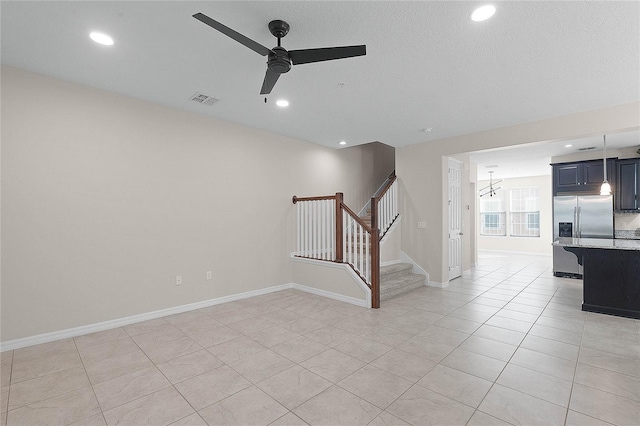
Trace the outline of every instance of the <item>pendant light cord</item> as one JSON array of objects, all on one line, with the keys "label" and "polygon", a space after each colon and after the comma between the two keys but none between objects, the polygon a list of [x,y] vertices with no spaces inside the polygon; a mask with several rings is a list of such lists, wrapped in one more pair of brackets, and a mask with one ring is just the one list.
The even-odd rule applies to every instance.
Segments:
[{"label": "pendant light cord", "polygon": [[603,140],[604,138],[603,145],[604,145],[603,154],[604,174],[604,183],[606,183],[608,182],[607,177],[607,168],[606,149],[606,135],[603,135]]}]

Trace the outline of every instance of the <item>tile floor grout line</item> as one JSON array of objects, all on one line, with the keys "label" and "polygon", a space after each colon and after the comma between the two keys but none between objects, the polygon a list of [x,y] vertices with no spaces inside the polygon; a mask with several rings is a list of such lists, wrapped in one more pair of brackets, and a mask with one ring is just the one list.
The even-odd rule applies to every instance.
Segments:
[{"label": "tile floor grout line", "polygon": [[[397,344],[389,344],[390,349],[381,354],[377,356],[372,360],[365,363],[360,367],[348,375],[344,378],[335,382],[329,381],[331,384],[328,389],[334,386],[358,398],[363,399],[356,394],[347,390],[337,383],[354,374],[368,366],[375,368],[379,368],[372,364],[377,360],[385,355],[391,351],[396,350],[404,352],[402,349],[398,349],[399,346],[408,341],[414,338],[418,338],[418,335],[428,329],[433,327],[437,327],[445,331],[452,332],[452,331],[464,333],[467,336],[458,344],[444,357],[438,362],[434,363],[434,367],[421,376],[422,377],[416,381],[409,380],[410,384],[409,388],[403,392],[397,397],[389,404],[383,410],[375,404],[371,403],[372,405],[381,410],[378,416],[383,412],[393,415],[387,412],[386,410],[402,397],[411,389],[417,385],[420,389],[424,386],[418,384],[418,382],[432,371],[437,365],[443,365],[440,363],[456,349],[462,349],[459,347],[465,343],[470,337],[475,335],[479,328],[485,325],[487,321],[496,316],[499,316],[499,313],[505,311],[511,311],[508,306],[509,304],[514,303],[514,299],[520,295],[527,292],[528,289],[535,283],[538,278],[549,279],[543,276],[545,272],[541,272],[534,278],[523,287],[514,295],[500,307],[494,306],[491,307],[496,308],[495,312],[487,319],[483,322],[479,323],[480,325],[470,332],[464,331],[459,330],[459,329],[443,327],[435,323],[438,321],[431,322],[427,321],[426,323],[419,322],[423,325],[426,324],[425,328],[420,327],[421,331],[407,333],[407,337],[401,342]],[[543,313],[549,309],[554,311],[561,312],[565,309],[555,309],[549,306],[552,303],[557,303],[560,305],[566,305],[562,302],[573,300],[573,297],[566,297],[571,295],[570,288],[566,287],[562,284],[554,284],[554,289],[553,294],[549,295],[541,294],[540,296],[548,297],[548,298],[544,306],[541,310],[539,314],[535,314],[536,318],[526,332],[522,333],[523,337],[517,345],[513,345],[515,349],[498,374],[495,379],[496,380],[491,381],[491,385],[489,389],[484,395],[476,407],[471,406],[433,390],[429,389],[428,390],[435,393],[462,404],[469,407],[474,409],[466,423],[470,422],[474,415],[479,411],[482,413],[495,418],[499,418],[492,414],[486,413],[479,409],[480,406],[494,387],[508,365],[510,365],[513,358],[517,350],[522,347],[523,342],[527,339],[528,336],[535,336],[534,334],[531,334],[531,329],[536,325],[538,320],[543,317]],[[440,313],[436,313],[441,316],[438,320],[439,321],[445,318],[456,318],[460,320],[465,321],[469,321],[463,318],[457,318],[449,315],[457,310],[463,308],[467,305],[471,303],[481,303],[476,301],[476,299],[483,296],[485,293],[489,292],[493,289],[499,288],[512,278],[516,276],[519,272],[515,272],[498,282],[493,284],[494,285],[471,298],[470,300],[464,297],[465,293],[454,293],[457,295],[452,297],[454,298],[448,300],[452,300],[464,301],[463,305],[458,305],[456,308],[449,311],[445,314]],[[424,309],[420,306],[416,306],[415,304],[409,305],[404,305],[400,304],[400,306],[405,306],[408,310],[399,315],[395,316],[400,316],[412,312],[421,312],[419,311],[433,312],[426,309]],[[586,329],[587,323],[588,318],[584,318],[582,322],[582,331],[580,339],[580,343],[578,346],[578,358],[581,352],[584,339],[584,334]],[[351,313],[347,316],[359,321],[367,321],[371,322],[369,318],[364,317],[360,318],[357,317],[364,312],[361,311],[357,312]],[[569,396],[569,403],[571,400],[571,394],[573,390],[575,384],[575,379],[577,372],[578,359],[576,359],[574,363],[573,379],[571,386],[571,392]],[[376,334],[374,337],[363,337],[364,338],[369,339],[377,343],[384,344],[385,340],[384,336]],[[334,348],[336,347],[328,346],[318,342],[316,342],[326,347],[327,348],[320,353],[313,356],[317,356],[330,350],[331,349],[335,350],[340,353],[350,357],[352,356]],[[329,323],[324,320],[316,320],[305,315],[301,315],[301,318],[308,318],[319,322],[323,324],[322,328],[326,327],[330,325],[336,327],[334,323]],[[313,374],[316,374],[311,371],[305,367],[300,364],[313,357],[304,360],[299,363],[295,361],[291,360],[292,364],[292,367],[297,366],[308,371]],[[546,337],[542,336],[536,336],[542,339],[571,345],[571,343],[564,342],[560,340],[550,339]],[[310,306],[313,305],[314,309],[318,304],[317,300],[313,299],[313,301],[306,301],[306,303],[304,299],[301,301]],[[284,406],[276,400],[279,404],[285,408],[286,412],[281,418],[289,413],[293,414],[297,418],[299,418],[293,411]],[[298,407],[326,391],[326,389],[319,393],[309,398],[297,406]],[[543,399],[536,397],[525,392],[514,389],[514,391],[539,399],[542,401],[550,402]],[[389,374],[404,380],[407,380],[400,376],[395,373],[382,369],[380,370],[384,371]],[[602,391],[596,388],[592,388],[602,392],[609,393],[614,396],[624,399],[629,399],[629,398],[611,393],[607,391]],[[378,327],[387,327],[384,322],[372,321]],[[232,368],[224,361],[220,360],[223,364],[219,367],[225,366],[229,367],[238,374],[242,375]],[[474,377],[480,377],[473,374],[468,373],[462,370],[458,370],[457,368],[449,367]],[[568,418],[569,407],[567,406],[566,408],[564,420],[566,422]],[[362,337],[359,333],[353,333],[355,335],[346,340],[349,341],[357,337]],[[425,292],[419,294],[424,294],[425,296],[430,295],[439,294],[435,292],[426,292],[426,289]],[[247,337],[249,339],[254,340],[248,335],[240,332],[241,336],[236,337],[241,338]],[[515,331],[508,328],[503,327],[499,326],[492,326],[500,329],[510,331]],[[255,387],[260,390],[257,383],[255,384],[249,380],[250,386],[248,387]],[[485,356],[489,358],[499,360],[503,362],[501,359],[479,353],[477,354]],[[401,328],[390,327],[390,330],[402,332]],[[134,342],[139,350],[144,353],[148,359],[148,356],[138,345],[134,340]],[[82,357],[80,357],[84,368],[87,375],[86,366]],[[555,355],[550,355],[543,352],[539,352],[535,349],[532,351],[550,356],[554,356]],[[199,412],[193,408],[193,406],[187,401],[195,413],[196,413],[200,416]],[[422,299],[422,295],[420,298],[423,302],[429,300],[428,296]],[[637,331],[639,322],[635,322],[637,323],[632,324]],[[339,329],[344,331],[348,333],[352,333],[351,331],[337,327]],[[152,361],[150,361],[152,365],[156,367],[159,370],[156,363]],[[624,376],[633,377],[629,375],[621,373],[616,373]],[[553,326],[547,326],[554,329],[562,330],[552,325]],[[79,352],[77,345],[74,341],[76,352]],[[172,384],[170,380],[169,382],[174,389],[177,390],[174,384]],[[266,394],[271,398],[275,400],[274,398],[264,391],[261,391]],[[289,312],[301,311],[299,308]],[[209,351],[210,347],[203,349],[208,351],[206,352],[212,353]],[[565,306],[571,307],[574,305],[570,303]],[[448,299],[444,299],[444,297],[450,296],[448,294],[443,296],[443,301]],[[131,337],[125,329],[125,335]],[[161,374],[166,378],[167,378],[165,374],[160,370]],[[104,420],[104,413],[101,408],[101,412]],[[519,271],[525,270],[527,268],[520,268]],[[221,399],[223,400],[232,396],[231,395]],[[496,341],[492,338],[488,338],[490,341]],[[245,306],[236,308],[241,310]],[[304,337],[310,338],[306,334],[302,336]],[[139,399],[149,395],[145,395],[141,397],[135,399]],[[178,391],[183,399],[185,397]],[[180,355],[177,357],[171,358],[174,359],[184,355]],[[191,336],[183,332],[187,337]],[[497,268],[493,271],[500,270],[500,268]],[[491,274],[489,273],[485,273],[484,276]],[[427,360],[427,359],[421,357],[417,357],[419,358]],[[628,358],[628,357],[620,355],[621,357]],[[471,281],[470,286],[472,286],[473,281]],[[274,324],[274,326],[280,325],[282,324]],[[616,355],[618,354],[612,353],[610,355]],[[329,309],[329,307],[320,310]],[[297,320],[293,320],[289,322],[294,322]],[[12,355],[12,364],[14,360]],[[609,353],[608,351],[604,351],[605,353]],[[206,374],[206,372],[198,374]],[[512,389],[508,385],[507,388]],[[91,389],[94,391],[94,397],[95,395],[95,390]],[[4,414],[8,416],[8,412]],[[167,321],[168,324],[173,324]],[[609,371],[614,371],[606,368]],[[93,384],[90,383],[93,389]],[[287,296],[290,297],[296,297],[294,296]],[[313,332],[312,330],[307,333]],[[549,376],[557,377],[553,375]],[[543,289],[542,285],[540,288]],[[492,306],[490,305],[484,305],[487,306]],[[279,308],[282,309],[287,309],[285,308]],[[603,368],[601,367],[595,367],[598,368]],[[546,373],[540,373],[543,374],[548,374]],[[586,416],[588,415],[581,413]],[[512,318],[504,317],[510,319]],[[470,352],[477,353],[472,351]],[[234,394],[242,391],[239,391]],[[469,296],[467,293],[467,297]],[[560,301],[557,299],[561,299]],[[292,339],[286,340],[288,341]],[[523,367],[527,369],[529,368]],[[212,405],[216,403],[210,404]],[[10,377],[11,380],[11,374]],[[557,405],[557,404],[551,403]]]},{"label": "tile floor grout line", "polygon": [[[475,411],[480,411],[484,413],[484,414],[490,415],[492,414],[485,413],[483,411],[479,410],[479,408],[482,404],[493,388],[497,383],[500,377],[508,365],[510,364],[511,360],[526,338],[529,334],[529,332],[535,323],[535,321],[526,333],[525,332],[523,338],[517,346],[516,348],[500,372],[496,377],[496,378],[492,383],[489,389],[485,394],[478,405],[475,409],[474,413],[475,415]],[[507,386],[506,387],[515,391],[518,392],[529,395],[525,393],[516,389],[513,389]],[[546,307],[550,302],[549,300],[545,306],[545,307],[542,312],[538,315],[538,319],[539,318]],[[565,423],[566,421],[566,417],[568,412],[568,408],[569,402],[567,405],[565,416]],[[491,416],[507,422],[509,421],[498,417],[494,416]],[[527,288],[531,283],[518,293],[519,294]],[[505,306],[513,300],[513,299],[518,296],[514,296]],[[501,309],[504,309],[504,307],[502,308],[495,313],[500,312]],[[487,320],[487,321],[494,316],[495,316],[495,314]],[[486,320],[483,324],[484,325],[486,324]],[[534,279],[532,282],[536,281]],[[530,395],[528,396],[532,396],[534,395]],[[536,398],[538,397],[533,396]],[[556,291],[557,293],[557,288]]]},{"label": "tile floor grout line", "polygon": [[[103,410],[92,383],[89,377],[84,360],[83,360],[77,345],[76,342],[75,338],[72,338],[72,340],[78,356],[81,362],[90,387],[96,402],[98,403],[98,406],[100,410],[100,414],[104,421],[106,425],[107,423],[106,419],[104,415],[104,410]],[[87,417],[88,418],[92,416]]]},{"label": "tile floor grout line", "polygon": [[576,365],[574,369],[574,373],[572,379],[571,387],[569,396],[569,400],[567,408],[567,412],[565,416],[565,425],[568,420],[569,412],[573,395],[573,391],[575,383],[575,379],[577,371],[580,353],[582,348],[582,344],[584,337],[584,333],[586,322],[586,316],[583,323],[581,335],[580,344],[578,348],[578,355],[576,359]]}]

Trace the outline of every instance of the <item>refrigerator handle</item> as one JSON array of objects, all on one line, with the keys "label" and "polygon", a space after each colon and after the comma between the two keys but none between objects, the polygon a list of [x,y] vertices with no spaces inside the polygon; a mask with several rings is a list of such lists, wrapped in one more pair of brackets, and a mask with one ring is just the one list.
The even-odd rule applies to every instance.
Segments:
[{"label": "refrigerator handle", "polygon": [[576,207],[576,213],[577,221],[576,219],[577,229],[577,238],[581,238],[581,207],[577,206],[579,207]]}]

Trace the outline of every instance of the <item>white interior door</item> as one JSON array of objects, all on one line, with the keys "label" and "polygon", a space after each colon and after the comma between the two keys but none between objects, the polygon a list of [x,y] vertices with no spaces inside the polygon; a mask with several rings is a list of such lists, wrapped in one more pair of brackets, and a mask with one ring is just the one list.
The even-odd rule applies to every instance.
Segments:
[{"label": "white interior door", "polygon": [[462,193],[462,163],[452,159],[449,159],[448,171],[449,217],[449,280],[458,277],[462,275]]}]

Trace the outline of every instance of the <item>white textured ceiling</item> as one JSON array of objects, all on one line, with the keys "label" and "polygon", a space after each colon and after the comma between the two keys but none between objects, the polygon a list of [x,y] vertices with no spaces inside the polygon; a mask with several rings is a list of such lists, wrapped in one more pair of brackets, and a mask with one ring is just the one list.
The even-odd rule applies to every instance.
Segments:
[{"label": "white textured ceiling", "polygon": [[[553,157],[571,156],[583,154],[587,154],[592,158],[603,158],[604,141],[602,135],[585,138],[524,145],[500,149],[475,152],[470,154],[470,159],[477,164],[477,179],[482,180],[489,180],[489,171],[493,171],[493,177],[497,179],[547,175],[552,174],[550,165]],[[640,150],[640,131],[630,131],[607,135],[607,157],[611,157],[611,153],[617,150],[632,147]]]},{"label": "white textured ceiling", "polygon": [[[441,1],[405,2],[388,1],[296,2],[78,1],[1,1],[1,63],[71,81],[333,147],[342,139],[351,145],[379,141],[395,147],[631,102],[640,100],[640,9],[638,1],[496,1],[497,13],[489,22],[473,23],[468,17],[478,2]],[[277,43],[266,27],[270,19],[288,20],[291,30],[281,43],[289,49],[367,44],[366,57],[295,66],[280,78],[266,105],[259,93],[265,70],[265,58],[191,17],[200,11],[270,48]],[[98,46],[87,37],[95,29],[111,34],[116,44],[110,47]],[[214,106],[205,106],[188,100],[197,91],[221,99]],[[292,106],[283,110],[274,105],[277,98],[287,98]]]}]

